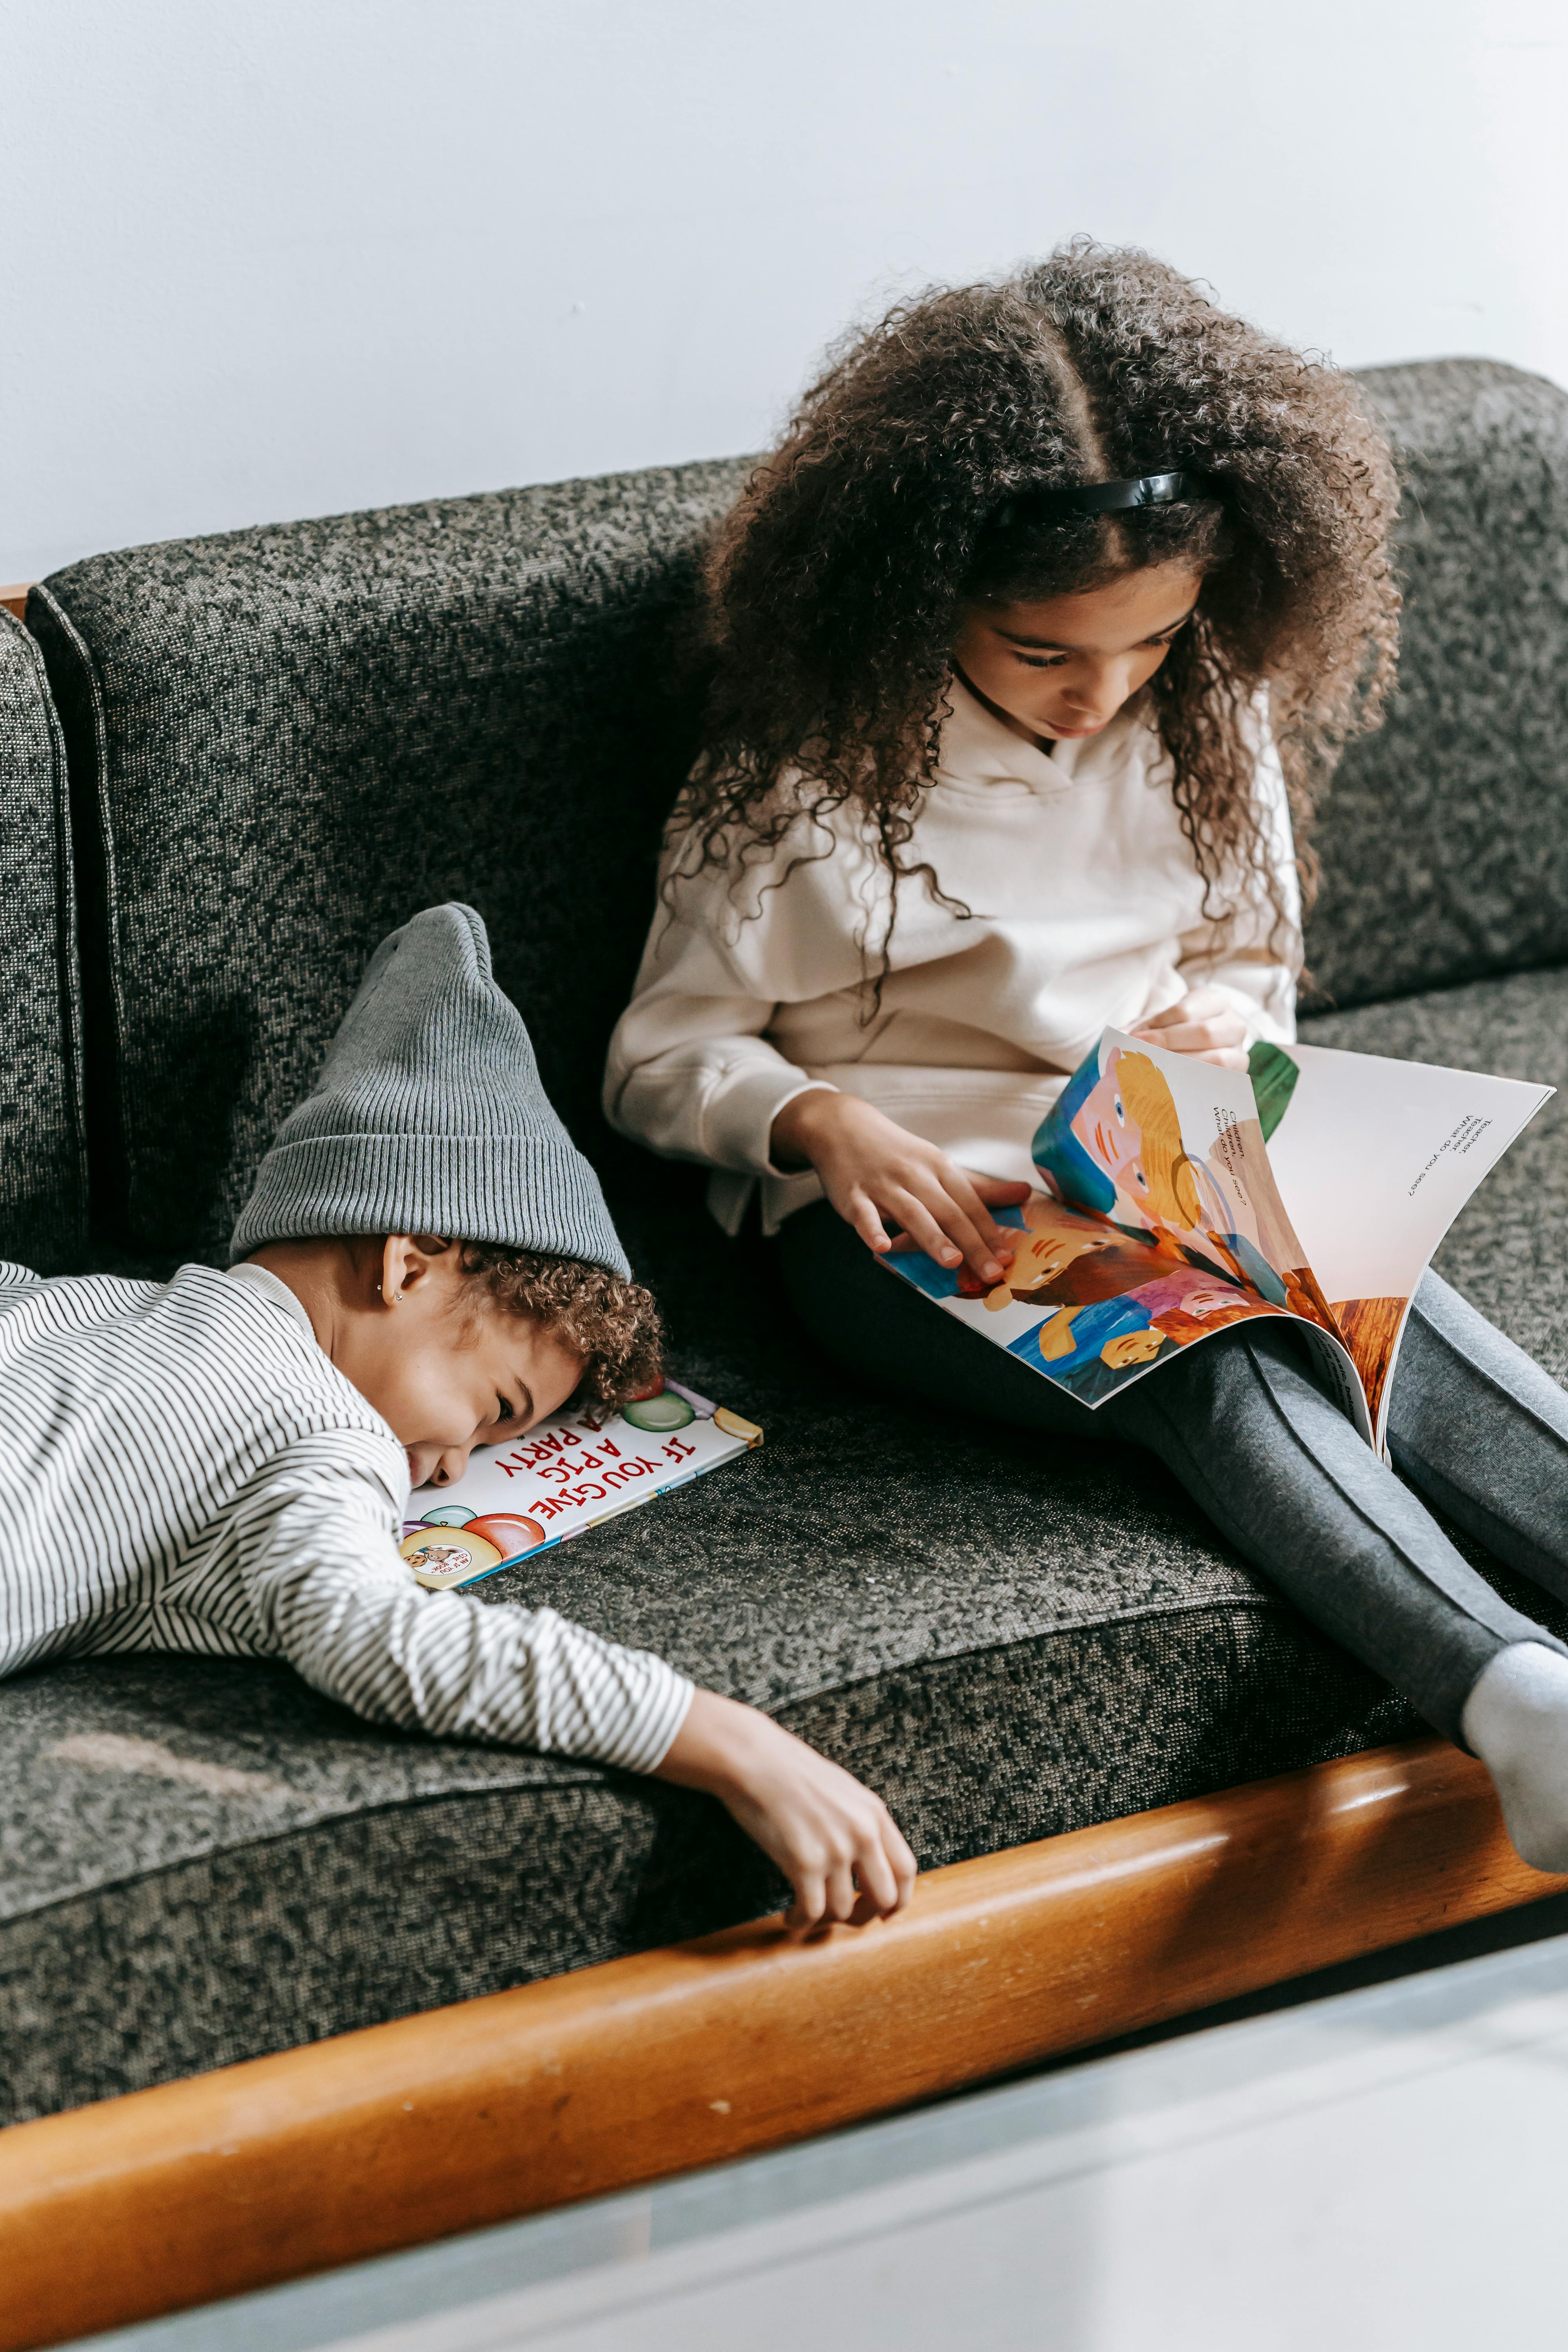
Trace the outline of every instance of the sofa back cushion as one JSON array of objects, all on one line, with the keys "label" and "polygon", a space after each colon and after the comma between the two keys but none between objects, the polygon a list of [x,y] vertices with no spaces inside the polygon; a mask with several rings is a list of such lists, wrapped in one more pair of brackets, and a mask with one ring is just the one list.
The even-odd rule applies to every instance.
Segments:
[{"label": "sofa back cushion", "polygon": [[1321,893],[1308,929],[1308,955],[1321,1001],[1342,1005],[1568,959],[1568,394],[1542,379],[1489,361],[1455,359],[1370,370],[1362,378],[1388,424],[1405,478],[1396,559],[1405,595],[1398,690],[1383,729],[1351,750],[1322,807],[1317,836],[1324,871]]},{"label": "sofa back cushion", "polygon": [[[549,1088],[582,1140],[603,1151],[595,1106],[605,1043],[628,987],[649,914],[658,830],[695,748],[695,710],[674,684],[700,537],[738,490],[743,459],[244,531],[97,557],[54,576],[28,604],[66,728],[77,805],[95,1194],[110,1243],[142,1254],[220,1253],[262,1150],[309,1082],[375,940],[421,906],[449,896],[470,900],[489,922],[499,975],[530,1021]],[[1395,439],[1407,484],[1397,554],[1407,594],[1400,687],[1384,728],[1352,751],[1327,796],[1318,834],[1325,880],[1307,942],[1321,1000],[1346,1004],[1568,955],[1568,396],[1541,380],[1489,362],[1454,361],[1373,370],[1364,378]]]},{"label": "sofa back cushion", "polygon": [[107,1111],[97,1142],[107,1238],[137,1254],[221,1253],[262,1150],[309,1084],[375,942],[421,907],[451,898],[475,904],[489,925],[498,977],[525,1013],[551,1094],[580,1137],[592,1137],[606,1038],[627,993],[650,914],[658,830],[695,749],[694,709],[674,683],[701,531],[732,500],[745,468],[736,460],[257,530],[94,557],[52,577],[28,608],[54,677],[97,871],[83,877],[91,938],[87,1045],[94,1097]]},{"label": "sofa back cushion", "polygon": [[37,645],[9,613],[0,608],[0,1255],[47,1272],[62,1271],[79,1259],[86,1235],[87,1171],[83,1129],[75,919],[64,747]]}]

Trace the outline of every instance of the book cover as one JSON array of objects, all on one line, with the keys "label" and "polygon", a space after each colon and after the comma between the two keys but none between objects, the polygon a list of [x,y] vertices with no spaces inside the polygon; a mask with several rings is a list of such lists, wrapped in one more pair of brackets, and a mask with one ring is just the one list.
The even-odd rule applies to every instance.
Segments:
[{"label": "book cover", "polygon": [[1194,1343],[1248,1317],[1289,1316],[1303,1328],[1335,1398],[1369,1443],[1382,1450],[1389,1381],[1410,1300],[1438,1243],[1468,1197],[1552,1091],[1552,1087],[1310,1045],[1255,1045],[1247,1071],[1233,1071],[1110,1030],[1071,1078],[1034,1139],[1039,1188],[1020,1209],[997,1213],[1022,1237],[1003,1282],[990,1288],[912,1250],[881,1261],[942,1307],[1094,1409]]},{"label": "book cover", "polygon": [[659,1394],[633,1402],[617,1412],[591,1408],[555,1414],[516,1439],[475,1451],[461,1479],[443,1488],[423,1487],[410,1496],[410,1510],[427,1501],[429,1508],[405,1522],[400,1549],[420,1584],[442,1591],[470,1584],[685,1484],[763,1444],[763,1432],[754,1423],[668,1379]]}]

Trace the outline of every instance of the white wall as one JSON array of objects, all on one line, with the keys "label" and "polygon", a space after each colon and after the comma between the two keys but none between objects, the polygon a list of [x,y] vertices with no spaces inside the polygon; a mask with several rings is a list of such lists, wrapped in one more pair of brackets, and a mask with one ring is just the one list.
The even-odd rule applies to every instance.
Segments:
[{"label": "white wall", "polygon": [[776,425],[820,346],[853,314],[901,285],[989,274],[1076,231],[1142,244],[1210,280],[1225,302],[1348,363],[1456,352],[1488,353],[1568,380],[1568,9],[1544,0],[0,0],[0,579],[29,577],[96,549],[269,520],[757,447]]}]

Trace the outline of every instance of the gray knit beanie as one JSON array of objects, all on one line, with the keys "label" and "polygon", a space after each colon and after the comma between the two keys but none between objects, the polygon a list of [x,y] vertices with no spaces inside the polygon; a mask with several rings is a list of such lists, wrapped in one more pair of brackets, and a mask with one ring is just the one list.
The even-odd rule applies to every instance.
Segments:
[{"label": "gray knit beanie", "polygon": [[232,1264],[272,1240],[401,1233],[497,1244],[598,1264],[624,1279],[630,1272],[595,1172],[574,1147],[542,1089],[531,1045],[521,1016],[494,982],[485,924],[471,908],[451,903],[425,910],[384,941],[374,953],[310,1095],[289,1116],[265,1158],[229,1246]]}]

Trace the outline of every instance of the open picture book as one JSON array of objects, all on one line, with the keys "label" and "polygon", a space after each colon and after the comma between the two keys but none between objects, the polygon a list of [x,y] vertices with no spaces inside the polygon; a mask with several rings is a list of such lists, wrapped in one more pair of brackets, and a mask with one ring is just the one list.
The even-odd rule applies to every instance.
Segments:
[{"label": "open picture book", "polygon": [[668,1379],[658,1394],[635,1401],[619,1411],[587,1409],[560,1412],[505,1444],[475,1450],[461,1479],[442,1488],[422,1487],[410,1496],[410,1511],[427,1502],[428,1510],[406,1521],[399,1549],[420,1584],[439,1591],[467,1585],[675,1488],[762,1444],[763,1432],[753,1423]]},{"label": "open picture book", "polygon": [[1213,1333],[1247,1317],[1290,1316],[1307,1332],[1332,1393],[1367,1442],[1382,1452],[1390,1379],[1410,1301],[1436,1248],[1461,1207],[1554,1088],[1302,1044],[1254,1046],[1248,1071],[1232,1071],[1107,1030],[1037,1132],[1031,1150],[1041,1186],[1020,1209],[996,1213],[1021,1238],[1002,1283],[993,1288],[911,1251],[880,1261],[941,1307],[1092,1408]]}]

